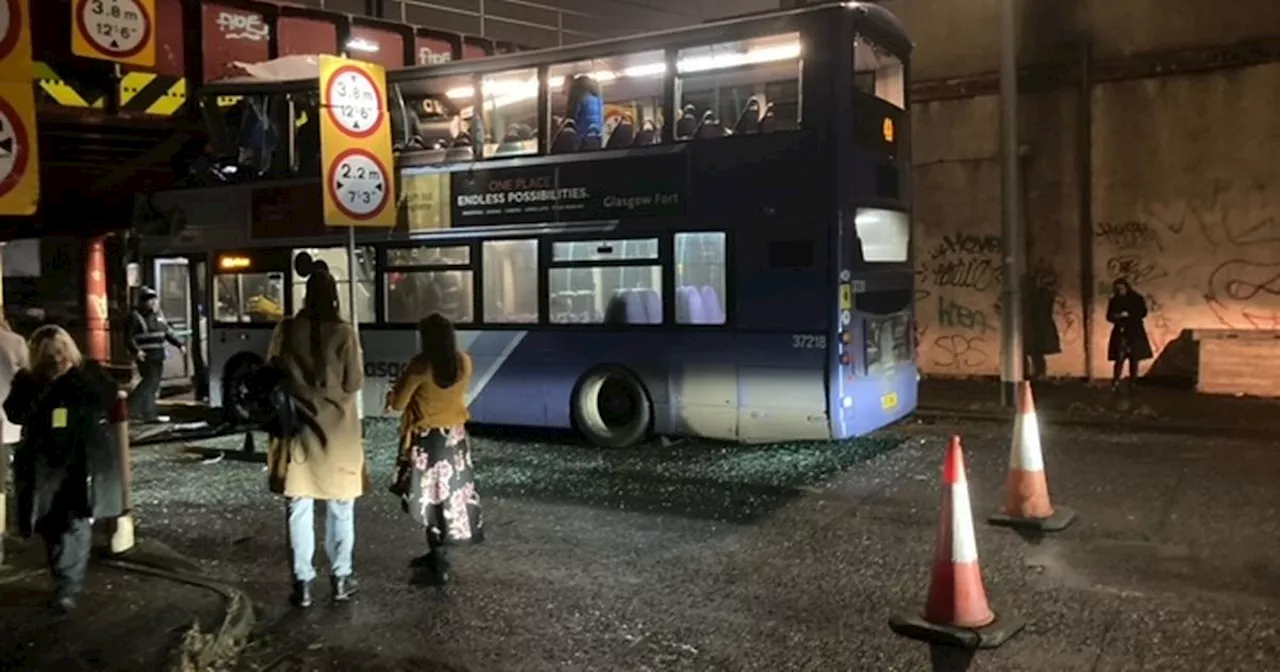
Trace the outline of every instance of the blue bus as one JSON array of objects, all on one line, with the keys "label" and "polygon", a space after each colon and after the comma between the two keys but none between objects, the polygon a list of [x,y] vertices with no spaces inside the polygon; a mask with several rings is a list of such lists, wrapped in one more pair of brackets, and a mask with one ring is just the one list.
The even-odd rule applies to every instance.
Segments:
[{"label": "blue bus", "polygon": [[365,414],[379,415],[386,389],[417,349],[414,325],[432,311],[452,318],[476,366],[469,397],[476,423],[575,429],[596,446],[627,447],[654,433],[753,442],[846,438],[871,432],[910,414],[917,402],[917,367],[914,360],[911,192],[907,88],[910,42],[896,17],[878,5],[845,2],[731,18],[671,31],[390,72],[387,95],[396,151],[399,225],[393,230],[357,230],[350,264],[346,230],[325,229],[320,209],[317,72],[215,83],[200,93],[213,144],[231,159],[207,171],[207,183],[145,197],[137,209],[145,276],[190,323],[198,335],[212,404],[242,416],[244,373],[263,357],[274,322],[299,309],[306,275],[322,263],[341,283],[344,313],[357,316],[366,360]]}]

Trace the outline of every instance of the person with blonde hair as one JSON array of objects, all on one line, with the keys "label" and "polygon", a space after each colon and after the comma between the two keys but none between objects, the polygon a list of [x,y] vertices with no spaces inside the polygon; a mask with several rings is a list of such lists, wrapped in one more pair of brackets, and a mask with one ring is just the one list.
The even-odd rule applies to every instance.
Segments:
[{"label": "person with blonde hair", "polygon": [[[27,366],[28,354],[26,342],[22,337],[14,332],[4,315],[0,314],[0,399],[7,398],[12,381],[16,373]],[[0,408],[0,540],[7,526],[6,492],[11,454],[11,447],[21,439],[21,427],[10,421]],[[0,542],[0,566],[4,561],[3,543]]]},{"label": "person with blonde hair", "polygon": [[48,324],[36,330],[29,342],[29,368],[17,372],[2,407],[9,418],[23,427],[23,439],[15,456],[15,482],[18,486],[19,524],[23,537],[37,532],[46,542],[48,562],[56,583],[55,606],[65,611],[74,608],[76,596],[83,586],[91,545],[92,504],[90,455],[112,449],[104,420],[117,395],[118,387],[97,361],[85,360],[75,342],[63,328]]}]

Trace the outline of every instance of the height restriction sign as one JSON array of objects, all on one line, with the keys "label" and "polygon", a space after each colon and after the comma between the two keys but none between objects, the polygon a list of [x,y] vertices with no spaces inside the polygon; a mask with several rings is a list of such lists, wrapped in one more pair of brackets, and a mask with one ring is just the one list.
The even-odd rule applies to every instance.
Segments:
[{"label": "height restriction sign", "polygon": [[330,226],[373,227],[394,227],[396,223],[394,163],[387,103],[385,72],[381,66],[332,56],[321,56],[320,67],[321,114],[320,119],[325,223]]},{"label": "height restriction sign", "polygon": [[78,56],[141,66],[154,67],[156,59],[156,0],[74,0],[72,6],[72,53]]},{"label": "height restriction sign", "polygon": [[33,77],[30,37],[28,4],[26,0],[0,0],[0,82],[31,82]]},{"label": "height restriction sign", "polygon": [[39,163],[36,139],[34,92],[30,83],[0,82],[0,215],[30,215],[36,212],[39,200]]}]

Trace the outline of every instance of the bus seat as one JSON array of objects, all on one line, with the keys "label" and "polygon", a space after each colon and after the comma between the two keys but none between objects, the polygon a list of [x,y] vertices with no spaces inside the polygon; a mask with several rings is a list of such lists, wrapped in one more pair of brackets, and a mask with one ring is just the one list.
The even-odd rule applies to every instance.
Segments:
[{"label": "bus seat", "polygon": [[661,324],[663,320],[663,313],[661,297],[657,291],[652,289],[640,289],[635,291],[640,294],[642,298],[647,319],[645,323],[650,324]]},{"label": "bus seat", "polygon": [[571,153],[577,150],[580,143],[579,137],[573,122],[571,119],[566,119],[561,125],[554,136],[550,151],[551,154]]},{"label": "bus seat", "polygon": [[703,286],[700,290],[701,300],[703,304],[703,309],[707,320],[703,323],[712,324],[723,324],[725,321],[725,313],[718,293],[716,289],[710,286]]},{"label": "bus seat", "polygon": [[753,97],[748,102],[736,123],[734,129],[735,134],[753,134],[758,132],[761,112],[761,108],[759,100]]},{"label": "bus seat", "polygon": [[687,286],[680,289],[685,306],[686,315],[679,322],[683,324],[703,324],[708,322],[704,303],[697,287]]},{"label": "bus seat", "polygon": [[608,324],[626,324],[631,322],[630,318],[632,313],[632,308],[625,292],[615,292],[608,302],[603,318],[603,323]]},{"label": "bus seat", "polygon": [[683,108],[675,130],[677,139],[686,139],[692,137],[696,131],[698,126],[698,120],[695,106],[691,104],[687,104]]},{"label": "bus seat", "polygon": [[474,159],[474,149],[469,134],[465,133],[460,133],[453,141],[445,154],[445,161],[467,161]]},{"label": "bus seat", "polygon": [[649,323],[647,310],[642,292],[644,290],[623,290],[621,294],[625,303],[626,311],[626,324],[645,324]]},{"label": "bus seat", "polygon": [[636,134],[634,139],[631,144],[633,146],[646,146],[654,144],[658,141],[658,130],[652,121],[645,121],[642,125],[641,130]]},{"label": "bus seat", "polygon": [[691,323],[693,311],[691,305],[690,288],[687,286],[679,286],[676,291],[676,300],[675,313],[677,324],[687,324]]},{"label": "bus seat", "polygon": [[614,149],[627,147],[631,145],[636,138],[635,129],[631,122],[623,119],[614,129],[610,135],[605,146],[608,149]]},{"label": "bus seat", "polygon": [[579,151],[596,151],[601,149],[603,145],[602,139],[598,128],[593,126],[588,128],[585,134],[582,138],[578,148]]},{"label": "bus seat", "polygon": [[773,103],[769,103],[765,108],[764,112],[758,124],[758,132],[763,134],[773,132],[776,122]]},{"label": "bus seat", "polygon": [[523,143],[532,137],[532,130],[527,125],[516,123],[508,127],[505,132],[502,142],[495,152],[495,156],[517,154],[525,153],[525,146]]},{"label": "bus seat", "polygon": [[712,111],[708,110],[703,115],[694,133],[694,139],[713,139],[725,136],[724,130],[718,119],[716,119]]}]

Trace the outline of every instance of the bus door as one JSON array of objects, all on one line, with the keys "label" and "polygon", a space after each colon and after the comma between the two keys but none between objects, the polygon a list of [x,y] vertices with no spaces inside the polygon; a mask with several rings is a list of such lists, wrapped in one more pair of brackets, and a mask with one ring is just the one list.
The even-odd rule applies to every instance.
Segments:
[{"label": "bus door", "polygon": [[[185,342],[190,341],[196,322],[191,290],[190,265],[186,257],[155,258],[153,265],[154,288],[158,296],[160,312],[178,337]],[[193,373],[189,351],[188,356],[184,356],[171,345],[166,345],[167,353],[162,379],[166,382],[189,381]]]}]

